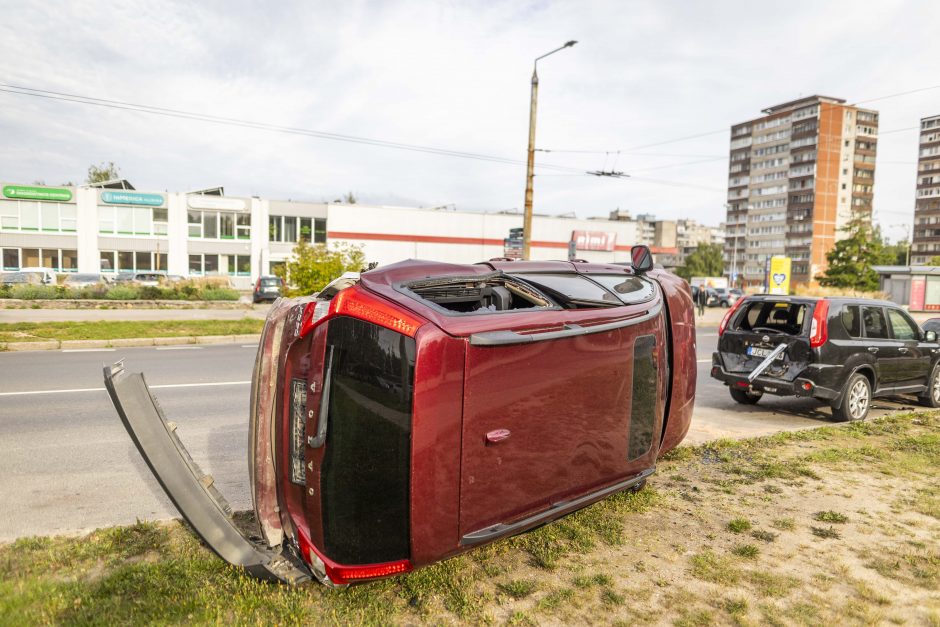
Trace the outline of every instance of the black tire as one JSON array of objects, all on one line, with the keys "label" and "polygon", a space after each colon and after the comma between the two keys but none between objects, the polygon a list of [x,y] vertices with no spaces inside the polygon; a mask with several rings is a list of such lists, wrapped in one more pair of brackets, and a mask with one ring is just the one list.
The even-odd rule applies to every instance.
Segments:
[{"label": "black tire", "polygon": [[730,307],[730,303],[727,301],[721,301],[721,307],[724,308],[728,308]]},{"label": "black tire", "polygon": [[918,396],[918,403],[924,406],[932,408],[936,408],[940,407],[940,363],[934,367],[928,380],[928,388],[923,395]]},{"label": "black tire", "polygon": [[869,412],[871,399],[871,384],[866,376],[856,373],[849,377],[839,397],[838,405],[832,406],[832,415],[835,420],[841,422],[865,420]]},{"label": "black tire", "polygon": [[753,393],[746,390],[730,387],[729,390],[731,397],[740,404],[751,405],[757,404],[763,394],[762,392],[757,392]]}]

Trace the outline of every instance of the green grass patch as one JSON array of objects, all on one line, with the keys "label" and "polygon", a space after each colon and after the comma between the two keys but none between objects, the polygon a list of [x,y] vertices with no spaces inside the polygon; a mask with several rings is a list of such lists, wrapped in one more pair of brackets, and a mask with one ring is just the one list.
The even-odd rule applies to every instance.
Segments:
[{"label": "green grass patch", "polygon": [[820,522],[823,522],[839,524],[843,524],[848,522],[848,516],[844,514],[834,511],[829,510],[817,512],[813,515],[813,519]]},{"label": "green grass patch", "polygon": [[265,321],[247,317],[237,320],[182,320],[160,321],[102,321],[19,323],[0,323],[0,344],[5,343],[57,340],[106,340],[132,338],[177,337],[259,334]]},{"label": "green grass patch", "polygon": [[497,584],[497,588],[502,592],[515,599],[522,599],[532,594],[537,588],[537,583],[532,580],[513,580],[508,582]]},{"label": "green grass patch", "polygon": [[735,518],[727,523],[727,529],[734,533],[742,533],[750,530],[752,526],[749,520],[742,518]]},{"label": "green grass patch", "polygon": [[761,551],[756,546],[749,544],[744,545],[738,545],[732,549],[732,553],[737,556],[747,559],[756,559]]},{"label": "green grass patch", "polygon": [[727,557],[720,556],[709,549],[691,557],[691,571],[693,576],[707,582],[731,586],[735,584],[741,579],[741,573]]},{"label": "green grass patch", "polygon": [[828,527],[823,527],[811,526],[811,531],[814,536],[825,539],[837,539],[841,537],[839,533],[832,526]]}]

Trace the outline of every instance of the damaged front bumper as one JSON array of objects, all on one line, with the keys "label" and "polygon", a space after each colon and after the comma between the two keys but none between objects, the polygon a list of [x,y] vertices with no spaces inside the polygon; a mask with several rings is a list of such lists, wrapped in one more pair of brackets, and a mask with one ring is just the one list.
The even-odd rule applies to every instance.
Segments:
[{"label": "damaged front bumper", "polygon": [[130,437],[164,490],[183,517],[208,546],[221,558],[260,579],[295,584],[310,580],[311,572],[287,545],[282,544],[275,546],[250,538],[237,528],[233,520],[231,507],[213,484],[214,480],[199,469],[176,434],[176,424],[167,421],[160,406],[152,395],[141,373],[130,373],[124,370],[123,362],[104,368],[104,381],[109,394]]}]

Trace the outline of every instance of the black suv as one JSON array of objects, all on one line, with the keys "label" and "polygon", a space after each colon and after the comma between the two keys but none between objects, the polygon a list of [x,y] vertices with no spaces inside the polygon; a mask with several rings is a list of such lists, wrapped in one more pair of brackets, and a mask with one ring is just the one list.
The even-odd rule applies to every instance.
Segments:
[{"label": "black suv", "polygon": [[730,395],[739,403],[754,404],[766,393],[784,396],[814,397],[829,403],[836,420],[862,420],[868,415],[871,397],[915,393],[920,403],[930,407],[940,407],[940,351],[936,331],[923,331],[903,309],[891,302],[849,298],[813,298],[760,295],[742,298],[726,315],[719,326],[718,351],[713,354],[711,375],[729,386]]}]

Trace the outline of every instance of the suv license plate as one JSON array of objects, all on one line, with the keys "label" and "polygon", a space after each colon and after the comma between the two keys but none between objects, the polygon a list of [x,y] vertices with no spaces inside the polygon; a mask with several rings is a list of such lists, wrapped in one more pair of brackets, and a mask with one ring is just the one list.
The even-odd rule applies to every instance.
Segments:
[{"label": "suv license plate", "polygon": [[[767,349],[749,346],[746,351],[749,356],[765,358],[771,354],[774,349]],[[777,356],[776,360],[783,359],[783,352]]]}]

